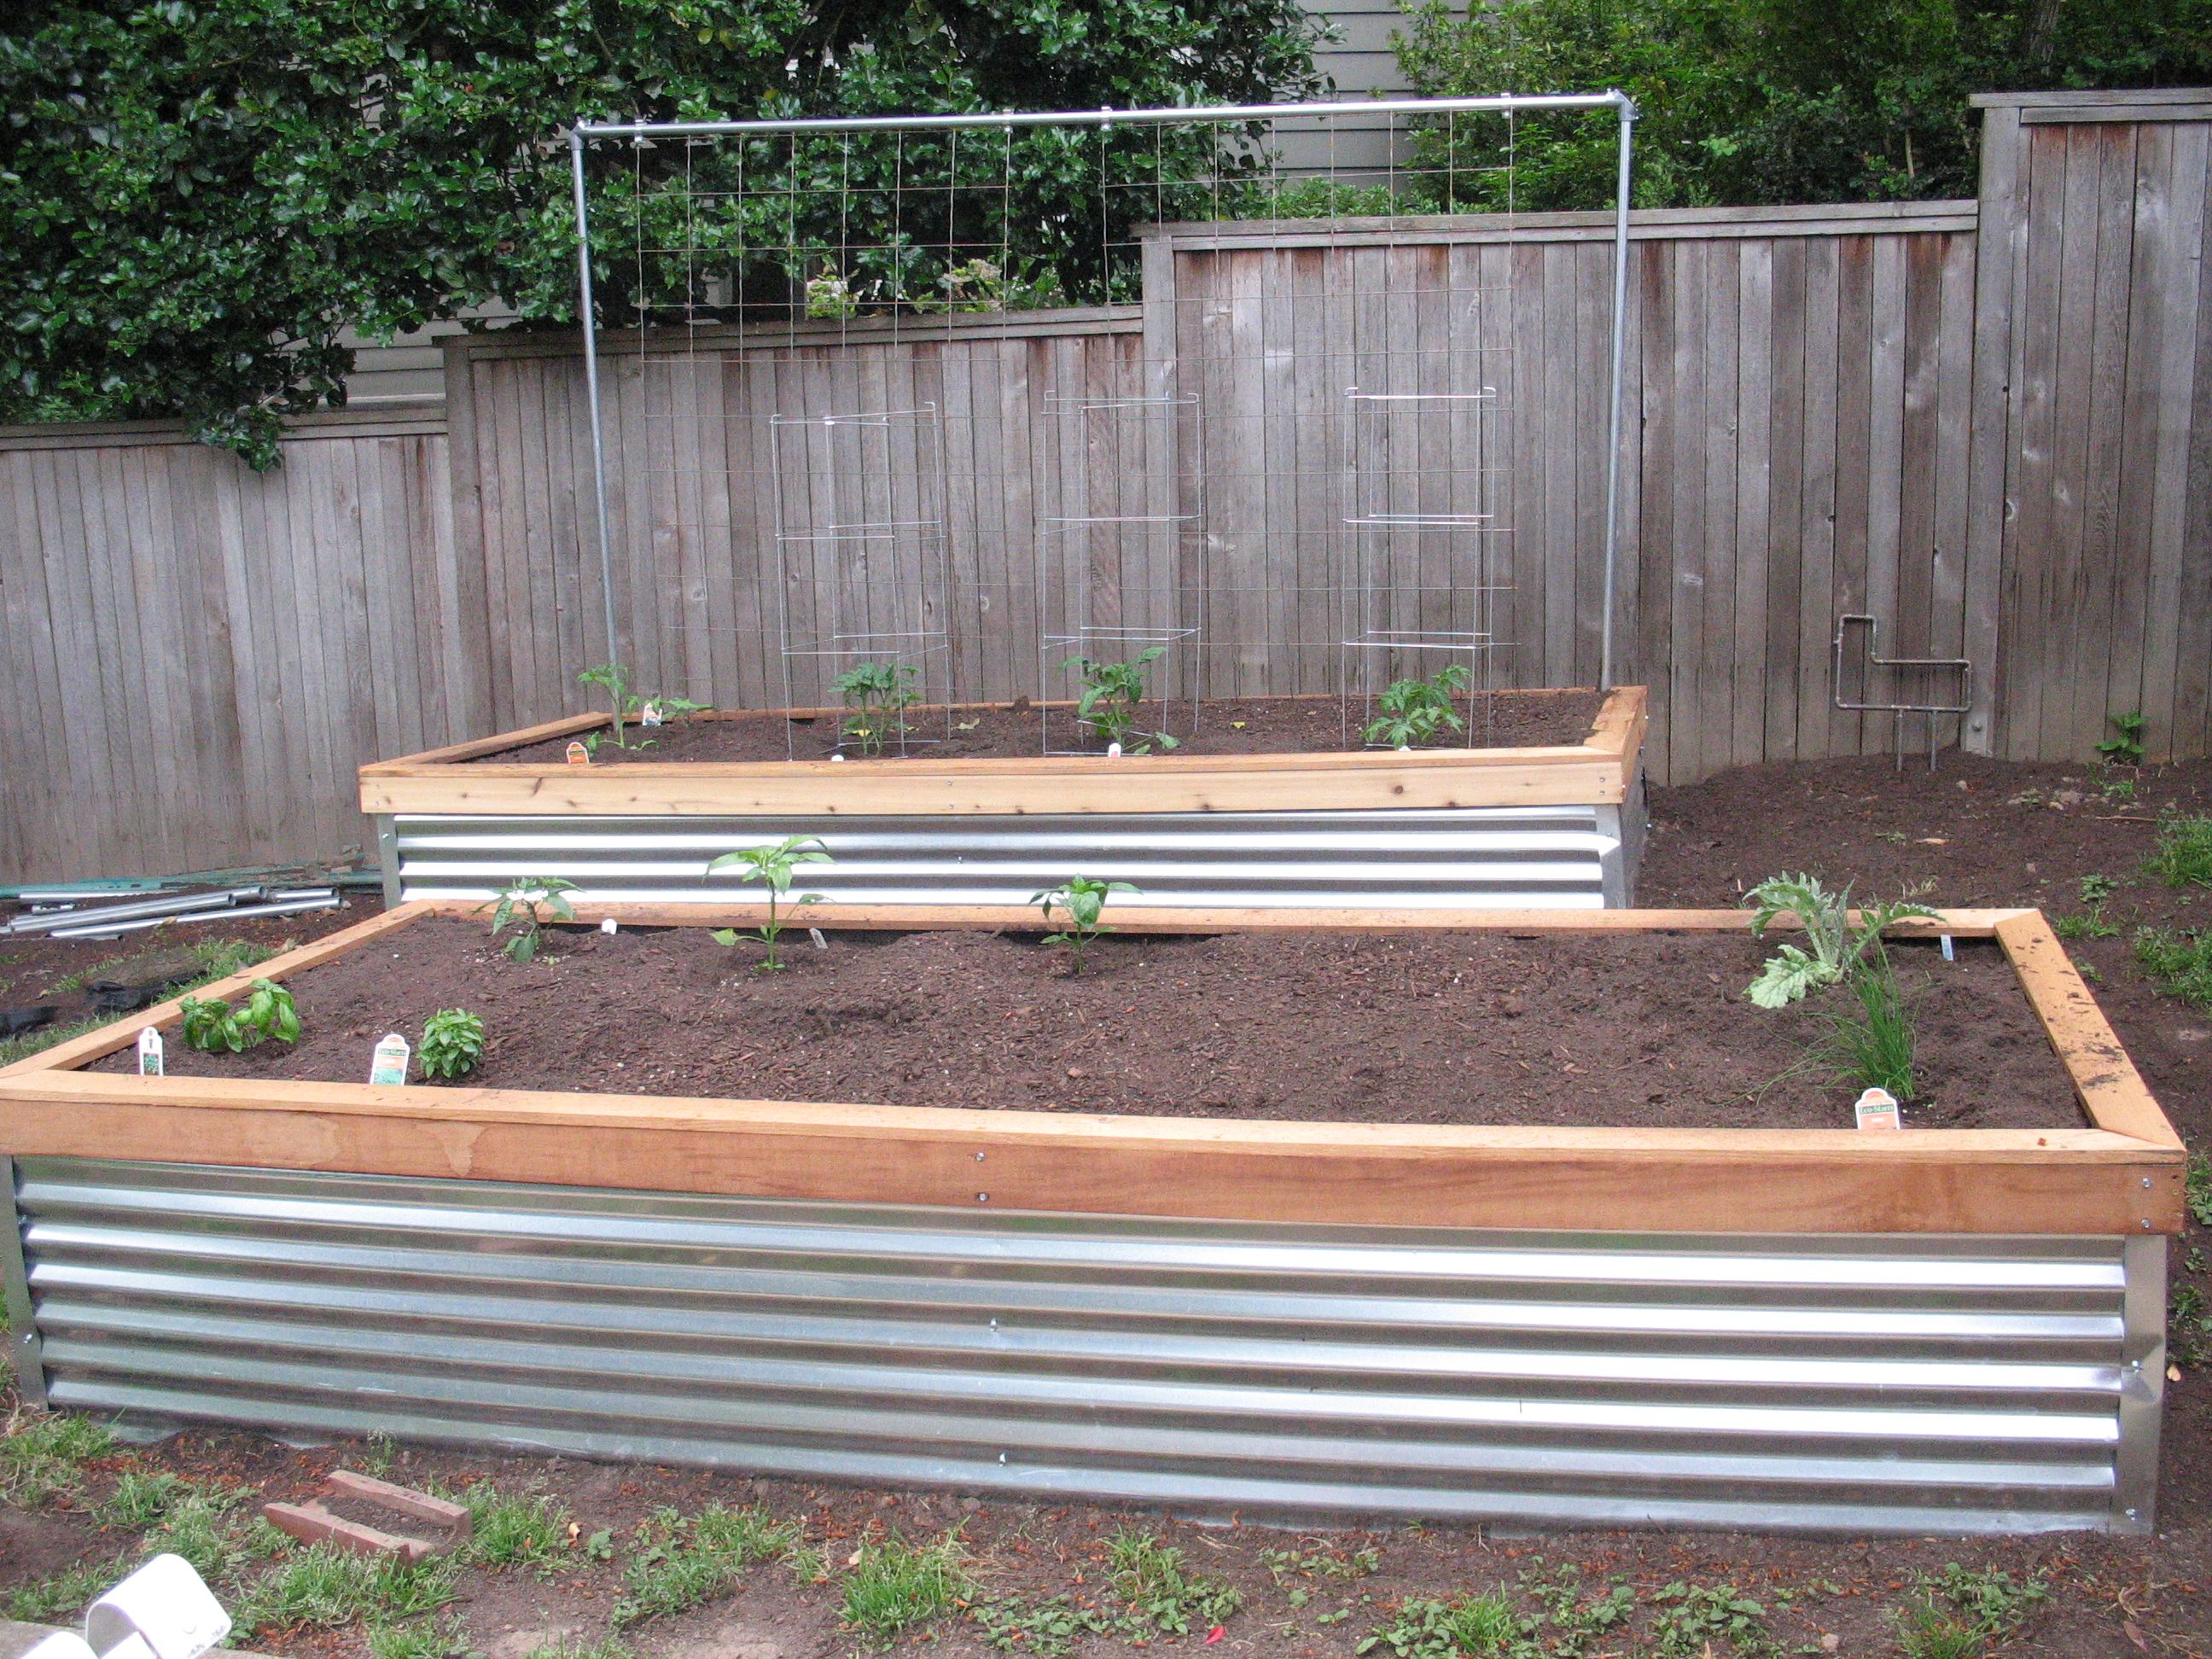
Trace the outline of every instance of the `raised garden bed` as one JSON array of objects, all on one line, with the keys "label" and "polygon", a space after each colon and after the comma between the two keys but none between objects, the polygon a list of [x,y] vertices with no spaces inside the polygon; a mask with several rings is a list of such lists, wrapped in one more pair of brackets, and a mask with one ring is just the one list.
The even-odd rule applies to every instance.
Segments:
[{"label": "raised garden bed", "polygon": [[[389,900],[483,898],[514,876],[557,876],[605,902],[715,903],[730,890],[704,873],[708,857],[741,842],[817,834],[843,849],[819,884],[830,898],[848,903],[1014,904],[1065,875],[1073,849],[1091,874],[1133,882],[1154,905],[1620,908],[1630,902],[1643,831],[1641,743],[1648,716],[1641,687],[1612,690],[1498,694],[1484,734],[1505,741],[1399,750],[1342,746],[1346,717],[1335,699],[1276,699],[1249,705],[1207,704],[1200,732],[1176,751],[1115,757],[1006,752],[1036,742],[1034,714],[962,710],[951,739],[875,759],[830,760],[839,710],[707,714],[663,730],[652,750],[619,751],[603,743],[587,765],[566,763],[566,746],[605,729],[605,715],[582,715],[360,769],[361,809],[377,819]],[[915,710],[915,729],[945,730],[945,720]]]},{"label": "raised garden bed", "polygon": [[[2154,1484],[2166,1237],[2181,1227],[2183,1150],[2039,914],[1979,911],[1918,926],[1957,942],[1956,984],[2013,1022],[2006,1072],[1965,1060],[1931,1091],[1942,1109],[2018,1127],[1738,1127],[1711,1103],[1641,1118],[1657,1066],[1613,1030],[1594,1039],[1553,989],[1542,1010],[1613,1107],[1543,1124],[1269,1115],[1261,1099],[1183,1115],[1028,1109],[969,1057],[945,1066],[993,1109],[783,1098],[605,1091],[672,1047],[656,1025],[719,1021],[673,965],[652,1011],[616,1003],[607,1028],[585,1019],[593,954],[651,949],[663,935],[569,946],[564,963],[483,967],[550,985],[578,1018],[528,1040],[584,1091],[500,1086],[497,1030],[482,1083],[399,1087],[268,1075],[117,1075],[97,1069],[164,1006],[0,1073],[0,1139],[21,1222],[7,1269],[27,1385],[82,1410],[727,1464],[769,1473],[1152,1501],[1205,1509],[1922,1531],[2147,1528]],[[1564,962],[1600,938],[1646,953],[1679,944],[1678,977],[1721,973],[1713,1007],[1686,1014],[1685,1059],[1726,1023],[1776,1019],[1725,995],[1745,916],[1716,911],[1506,916],[1130,910],[1085,978],[1106,1036],[1149,1024],[1187,1034],[1189,1097],[1223,1090],[1227,1063],[1201,1055],[1209,995],[1174,987],[1164,963],[1228,959],[1193,932],[1322,952],[1327,971],[1461,954],[1479,980],[1522,951]],[[421,985],[415,952],[480,954],[483,935],[433,921],[453,907],[408,906],[268,965],[366,1073],[369,1043],[463,980]],[[966,952],[978,925],[1033,926],[1033,917],[915,909],[840,916],[894,935],[870,947],[833,938],[829,956],[883,962],[917,931],[944,927]],[[804,962],[758,996],[816,1000],[835,1026],[838,966]],[[958,1010],[964,1029],[1036,1018],[1056,970],[1023,962],[1040,1002]],[[1376,1054],[1387,1054],[1395,1000],[1371,1021]],[[1430,988],[1380,974],[1394,1000]]]}]

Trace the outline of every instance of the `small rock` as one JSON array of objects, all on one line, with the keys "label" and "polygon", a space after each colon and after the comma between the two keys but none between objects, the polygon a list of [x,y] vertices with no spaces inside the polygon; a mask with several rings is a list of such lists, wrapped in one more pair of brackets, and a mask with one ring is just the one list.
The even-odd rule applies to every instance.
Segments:
[{"label": "small rock", "polygon": [[1066,1075],[1071,1079],[1082,1079],[1087,1074],[1082,1066],[1072,1066],[1066,1069]]},{"label": "small rock", "polygon": [[963,1511],[973,1514],[980,1510],[982,1506],[981,1500],[971,1496],[964,1498],[961,1500],[961,1506]]}]

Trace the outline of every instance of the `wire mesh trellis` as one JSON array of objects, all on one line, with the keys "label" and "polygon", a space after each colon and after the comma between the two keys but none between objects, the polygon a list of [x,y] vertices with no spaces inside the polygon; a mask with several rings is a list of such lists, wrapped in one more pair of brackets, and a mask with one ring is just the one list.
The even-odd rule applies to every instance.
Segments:
[{"label": "wire mesh trellis", "polygon": [[[829,704],[854,665],[894,672],[936,716],[960,700],[1036,696],[1045,750],[1095,748],[1098,734],[1052,712],[1079,690],[1069,661],[1145,659],[1146,729],[1188,730],[1206,698],[1291,690],[1337,692],[1362,720],[1380,686],[1433,658],[1462,661],[1471,693],[1511,680],[1515,122],[1533,117],[1616,118],[1623,204],[1615,228],[1612,465],[1616,466],[1631,103],[1610,94],[1213,109],[681,124],[580,124],[572,137],[594,486],[610,653],[623,656],[623,594],[641,681],[705,702]],[[1610,684],[1614,477],[1608,473],[1602,679]],[[599,313],[629,325],[602,358]],[[1377,115],[1396,124],[1385,155],[1371,159]]]}]

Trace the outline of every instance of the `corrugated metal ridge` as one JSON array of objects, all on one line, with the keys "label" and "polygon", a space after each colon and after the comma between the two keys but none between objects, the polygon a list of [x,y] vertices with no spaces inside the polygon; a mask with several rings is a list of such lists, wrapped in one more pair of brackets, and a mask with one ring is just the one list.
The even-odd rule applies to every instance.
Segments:
[{"label": "corrugated metal ridge", "polygon": [[705,874],[709,858],[732,847],[802,834],[823,836],[836,860],[807,872],[807,887],[846,902],[1015,902],[1066,878],[1079,861],[1086,873],[1136,884],[1155,902],[1329,904],[1355,896],[1368,902],[1596,906],[1606,902],[1608,869],[1622,862],[1619,812],[1591,805],[1443,810],[1073,815],[864,817],[769,815],[502,817],[401,815],[393,820],[392,849],[408,897],[474,899],[515,876],[560,875],[597,900],[684,903],[739,892],[733,882]]},{"label": "corrugated metal ridge", "polygon": [[1251,1224],[1000,1214],[76,1160],[25,1160],[17,1193],[50,1397],[63,1407],[313,1432],[383,1432],[580,1455],[690,1460],[773,1473],[1279,1511],[1915,1530],[2014,1530],[2112,1525],[2130,1364],[2119,1240],[1638,1237]]}]

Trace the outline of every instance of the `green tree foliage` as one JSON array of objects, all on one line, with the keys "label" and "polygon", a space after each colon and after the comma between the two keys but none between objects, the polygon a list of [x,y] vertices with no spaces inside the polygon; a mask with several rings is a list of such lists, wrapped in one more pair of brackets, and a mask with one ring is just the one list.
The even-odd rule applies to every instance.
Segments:
[{"label": "green tree foliage", "polygon": [[[0,12],[1,420],[184,416],[203,436],[270,465],[281,414],[343,402],[349,328],[381,337],[499,298],[532,323],[573,323],[574,285],[565,128],[573,118],[698,118],[1260,101],[1313,93],[1312,27],[1291,0],[22,0]],[[832,280],[884,303],[964,292],[919,251],[929,240],[996,252],[1007,240],[999,222],[894,223],[893,170],[951,167],[951,150],[880,139],[720,146],[710,165],[761,185],[854,186],[859,220],[833,236],[837,197],[796,239],[822,246],[800,270],[770,270],[735,252],[749,228],[733,215],[696,229],[701,245],[729,249],[737,300],[750,308],[783,307],[854,242],[876,248]],[[1101,156],[1097,139],[1045,131],[968,143],[959,177],[1014,185],[988,211],[1023,228],[1015,246],[1065,295],[1097,295],[1111,280],[1090,258]],[[594,169],[596,263],[605,320],[688,296],[638,290],[629,249],[637,228],[667,228],[681,202],[668,183],[692,164],[694,190],[715,186],[685,146],[664,144]],[[1105,166],[1117,179],[1150,177],[1152,138],[1127,129],[1105,139]],[[1192,155],[1169,154],[1169,178],[1190,177]]]},{"label": "green tree foliage", "polygon": [[[2202,84],[2212,77],[2212,0],[1478,0],[1463,9],[1433,0],[1411,5],[1400,59],[1414,88],[1431,96],[1623,88],[1639,101],[1635,204],[1646,207],[1931,198],[1975,195],[1981,115],[1966,100],[1978,91]],[[1608,206],[1614,191],[1614,125],[1610,115],[1522,118],[1514,134],[1513,204],[1526,210]],[[1504,159],[1498,133],[1462,126],[1449,191],[1439,185],[1428,204],[1495,210],[1507,206],[1505,175],[1469,167]],[[1427,166],[1442,163],[1445,137],[1429,137]]]}]

